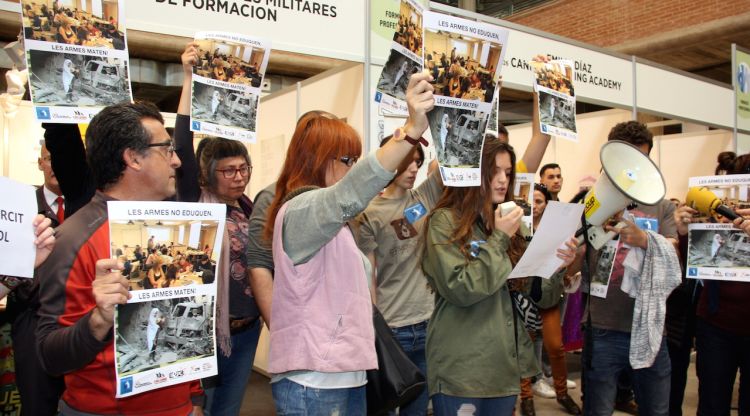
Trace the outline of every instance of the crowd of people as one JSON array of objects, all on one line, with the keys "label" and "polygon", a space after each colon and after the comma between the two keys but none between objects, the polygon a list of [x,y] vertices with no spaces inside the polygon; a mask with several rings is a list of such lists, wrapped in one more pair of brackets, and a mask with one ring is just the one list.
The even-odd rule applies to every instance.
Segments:
[{"label": "crowd of people", "polygon": [[38,5],[34,2],[23,4],[23,15],[30,23],[25,25],[26,30],[25,39],[47,41],[75,45],[113,48],[121,50],[125,48],[124,36],[118,29],[117,20],[111,15],[108,20],[77,9],[72,10],[59,4],[60,2],[54,1],[51,8],[45,3]]},{"label": "crowd of people", "polygon": [[421,56],[421,50],[423,42],[422,35],[421,25],[415,22],[413,17],[408,18],[403,14],[401,14],[396,32],[395,31],[393,40],[416,55]]},{"label": "crowd of people", "polygon": [[262,76],[259,71],[259,66],[255,63],[249,65],[243,62],[238,57],[225,55],[217,48],[212,53],[206,50],[198,49],[198,55],[200,58],[196,63],[200,75],[213,79],[226,82],[251,84],[254,87],[260,87]]},{"label": "crowd of people", "polygon": [[[681,279],[678,250],[685,251],[687,227],[695,211],[668,201],[628,209],[634,217],[656,222],[658,231],[641,229],[631,217],[621,218],[626,227],[615,229],[618,254],[605,258],[596,250],[579,248],[573,236],[553,254],[562,264],[550,279],[533,276],[509,280],[509,273],[527,249],[528,241],[518,233],[523,211],[519,206],[503,214],[500,204],[511,201],[517,173],[537,172],[550,138],[540,133],[535,111],[531,141],[520,158],[510,144],[507,129],[484,140],[480,187],[444,187],[434,162],[426,180],[415,187],[417,172],[426,160],[419,140],[428,127],[427,113],[434,107],[434,76],[426,73],[411,75],[407,89],[408,119],[371,154],[363,157],[361,140],[353,128],[332,114],[314,110],[299,117],[277,180],[251,200],[244,194],[254,168],[246,147],[237,141],[207,137],[194,150],[189,113],[192,71],[206,55],[190,43],[181,57],[185,76],[173,138],[167,133],[160,111],[151,104],[137,102],[107,106],[89,123],[83,148],[77,126],[46,124],[44,159],[39,162],[52,189],[39,193],[41,214],[37,219],[38,266],[33,281],[19,285],[7,276],[0,281],[11,292],[18,382],[24,409],[36,414],[237,415],[242,404],[263,321],[270,330],[269,373],[278,415],[320,414],[365,415],[367,371],[377,368],[371,305],[379,307],[395,339],[428,380],[421,396],[399,408],[400,415],[425,415],[431,399],[434,415],[535,415],[533,397],[545,384],[567,414],[610,415],[617,406],[646,415],[679,415],[693,338],[698,352],[699,414],[728,415],[736,370],[748,373],[748,283],[707,281],[699,295],[695,280]],[[218,377],[170,386],[125,398],[114,398],[112,333],[115,305],[127,303],[131,289],[127,274],[146,272],[143,287],[169,287],[180,273],[203,271],[204,283],[215,283]],[[226,204],[226,224],[218,264],[210,264],[211,248],[189,257],[176,246],[159,245],[152,236],[144,249],[110,246],[106,201],[170,200]],[[540,184],[534,188],[534,228],[538,228],[547,203],[559,199],[563,178],[561,166],[549,163],[540,169]],[[649,155],[654,141],[645,125],[632,121],[614,125],[607,139],[627,142]],[[585,296],[577,286],[586,270],[596,270],[604,259],[613,261],[606,297]],[[568,380],[564,352],[583,346],[582,409],[570,391],[578,386]],[[750,158],[747,154],[725,163],[727,174],[747,173]],[[740,414],[748,410],[747,382],[740,384]],[[641,257],[645,266],[632,268],[628,252]],[[733,224],[750,234],[750,222],[740,217]],[[544,372],[543,346],[552,368]]]},{"label": "crowd of people", "polygon": [[496,86],[493,80],[494,68],[482,68],[479,63],[469,58],[457,55],[455,46],[447,57],[445,53],[434,52],[426,54],[425,67],[432,77],[434,85],[438,95],[449,96],[454,98],[469,99],[477,99],[486,102],[492,102]]}]

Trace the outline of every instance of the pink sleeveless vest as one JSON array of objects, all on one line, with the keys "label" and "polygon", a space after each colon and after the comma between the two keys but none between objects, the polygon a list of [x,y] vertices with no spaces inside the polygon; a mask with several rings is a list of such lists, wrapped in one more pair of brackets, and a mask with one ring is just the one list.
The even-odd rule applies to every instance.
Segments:
[{"label": "pink sleeveless vest", "polygon": [[344,227],[308,262],[296,266],[283,250],[282,235],[283,219],[288,203],[280,208],[275,222],[273,242],[273,254],[275,271],[272,304],[273,325],[270,332],[269,373],[276,374],[297,370],[310,370],[322,372],[345,372],[378,368],[375,350],[371,300],[361,255],[349,227]]}]

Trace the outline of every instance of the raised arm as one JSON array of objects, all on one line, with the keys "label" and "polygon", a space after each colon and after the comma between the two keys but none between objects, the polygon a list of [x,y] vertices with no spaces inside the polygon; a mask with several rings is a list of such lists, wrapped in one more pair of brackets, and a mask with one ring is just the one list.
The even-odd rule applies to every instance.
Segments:
[{"label": "raised arm", "polygon": [[65,217],[69,217],[84,205],[88,203],[96,192],[95,184],[86,159],[85,150],[78,125],[74,124],[43,123],[45,144],[50,153],[52,167],[65,199]]},{"label": "raised arm", "polygon": [[[421,73],[411,76],[407,93],[407,101],[410,116],[404,128],[395,132],[392,140],[356,165],[351,170],[342,180],[332,186],[299,195],[290,202],[284,217],[283,240],[285,251],[295,264],[301,264],[310,259],[322,247],[335,236],[343,225],[365,209],[370,200],[380,192],[393,177],[396,170],[406,157],[412,154],[414,145],[405,140],[403,134],[415,138],[420,138],[428,126],[426,113],[434,107],[433,88],[427,81],[431,78],[429,74]],[[314,230],[314,232],[298,232],[301,230]]]},{"label": "raised arm", "polygon": [[179,103],[175,125],[174,138],[177,153],[182,165],[176,170],[177,196],[177,201],[194,202],[199,200],[201,192],[198,181],[199,169],[193,146],[193,134],[190,130],[190,115],[192,80],[192,68],[198,61],[198,53],[197,44],[189,43],[181,56],[184,76],[182,90]]},{"label": "raised arm", "polygon": [[547,134],[543,134],[540,129],[538,108],[539,104],[538,93],[534,91],[533,96],[532,119],[532,137],[523,155],[522,160],[526,167],[528,172],[533,173],[537,171],[540,166],[542,160],[550,141],[551,136]]}]

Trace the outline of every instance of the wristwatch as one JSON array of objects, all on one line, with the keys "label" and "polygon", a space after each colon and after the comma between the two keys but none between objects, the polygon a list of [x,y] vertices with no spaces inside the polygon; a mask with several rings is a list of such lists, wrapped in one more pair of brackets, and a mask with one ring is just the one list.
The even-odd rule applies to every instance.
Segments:
[{"label": "wristwatch", "polygon": [[429,145],[428,141],[424,137],[420,137],[417,139],[413,138],[408,135],[403,127],[399,127],[393,134],[393,138],[398,141],[400,140],[404,140],[409,143],[415,146],[419,144],[426,147]]},{"label": "wristwatch", "polygon": [[23,280],[19,278],[12,276],[10,276],[0,275],[0,284],[7,287],[11,291],[15,289]]}]

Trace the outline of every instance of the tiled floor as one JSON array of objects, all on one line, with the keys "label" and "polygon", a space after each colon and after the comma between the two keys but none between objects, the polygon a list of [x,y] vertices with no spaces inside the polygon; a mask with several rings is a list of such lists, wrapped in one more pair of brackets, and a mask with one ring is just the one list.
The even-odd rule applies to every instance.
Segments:
[{"label": "tiled floor", "polygon": [[[241,412],[241,416],[271,416],[275,414],[272,396],[268,378],[254,372],[247,388]],[[698,384],[694,364],[691,364],[688,375],[688,382],[685,393],[685,399],[683,405],[683,414],[688,415],[695,415],[697,406],[697,392]],[[554,399],[537,398],[534,399],[537,416],[565,415],[563,411]],[[580,387],[580,355],[568,354],[568,360],[570,372],[569,378],[575,381]],[[569,392],[574,399],[580,404],[580,390],[577,388]],[[732,415],[736,415],[736,398]],[[625,413],[615,412],[614,415],[626,415]],[[736,395],[737,384],[734,389]]]}]

